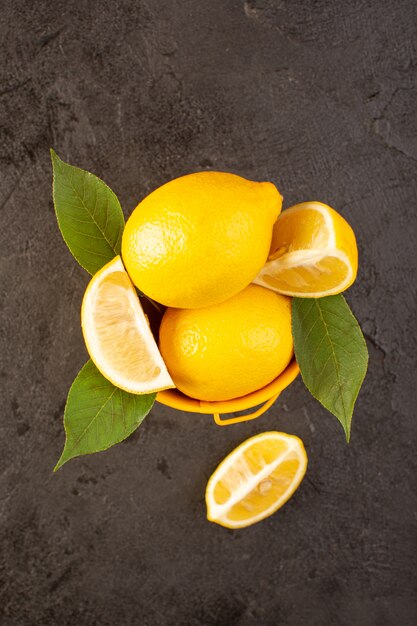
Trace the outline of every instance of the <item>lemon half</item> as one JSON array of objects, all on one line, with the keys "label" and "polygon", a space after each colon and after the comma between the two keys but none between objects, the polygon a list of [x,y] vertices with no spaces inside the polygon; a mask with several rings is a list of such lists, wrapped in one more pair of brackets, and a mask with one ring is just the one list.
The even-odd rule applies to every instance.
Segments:
[{"label": "lemon half", "polygon": [[292,496],[304,477],[307,466],[307,456],[303,443],[298,437],[279,432],[269,431],[255,436],[246,440],[228,455],[217,468],[209,479],[206,490],[207,516],[208,520],[232,529],[243,528],[265,519],[280,508]]},{"label": "lemon half", "polygon": [[285,295],[316,298],[340,293],[348,288],[355,280],[358,266],[358,254],[355,236],[352,229],[343,217],[330,207],[319,202],[304,202],[285,210],[279,217],[274,228],[269,260],[253,282]]},{"label": "lemon half", "polygon": [[81,314],[82,329],[86,346],[91,358],[101,373],[116,386],[131,393],[144,394],[175,387],[163,361],[134,287],[130,280],[119,255],[94,275],[87,288],[83,300]]}]

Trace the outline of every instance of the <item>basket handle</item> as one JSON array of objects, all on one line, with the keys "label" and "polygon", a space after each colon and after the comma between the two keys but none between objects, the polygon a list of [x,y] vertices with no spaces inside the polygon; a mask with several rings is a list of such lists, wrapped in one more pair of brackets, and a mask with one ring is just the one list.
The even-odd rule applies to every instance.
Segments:
[{"label": "basket handle", "polygon": [[276,400],[280,394],[278,393],[264,403],[258,410],[253,413],[236,417],[225,419],[221,419],[220,414],[218,413],[214,413],[213,416],[215,423],[219,426],[225,426],[247,421],[255,419],[265,413]]}]

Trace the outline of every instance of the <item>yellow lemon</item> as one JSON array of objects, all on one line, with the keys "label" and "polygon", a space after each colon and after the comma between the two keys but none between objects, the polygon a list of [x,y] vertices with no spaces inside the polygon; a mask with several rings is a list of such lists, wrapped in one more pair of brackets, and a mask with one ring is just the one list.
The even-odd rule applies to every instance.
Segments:
[{"label": "yellow lemon", "polygon": [[93,276],[84,295],[81,315],[82,329],[87,349],[93,361],[102,374],[116,386],[132,393],[145,394],[175,386],[169,375],[140,304],[139,299],[118,255]]},{"label": "yellow lemon", "polygon": [[254,282],[286,295],[316,298],[340,293],[348,288],[355,280],[358,266],[358,255],[356,241],[353,230],[343,217],[330,207],[319,202],[304,202],[286,210],[279,217],[275,225],[269,259]]},{"label": "yellow lemon", "polygon": [[163,316],[159,337],[159,345],[164,361],[177,388],[190,397],[208,401],[226,400],[242,396],[261,388],[276,378],[287,366],[293,355],[293,341],[291,331],[291,312],[290,299],[258,286],[250,285],[242,291],[223,303],[199,309],[168,309]]},{"label": "yellow lemon", "polygon": [[217,468],[209,479],[206,490],[207,518],[211,521],[232,529],[247,527],[269,516],[277,510],[292,496],[304,477],[307,466],[307,457],[303,443],[298,437],[273,431],[259,434],[245,441],[228,455]]},{"label": "yellow lemon", "polygon": [[151,193],[135,209],[127,222],[122,238],[122,255],[125,266],[133,282],[145,295],[167,306],[182,308],[195,308],[207,306],[223,301],[239,292],[254,279],[266,261],[271,243],[273,225],[281,210],[282,198],[274,185],[268,182],[259,183],[250,181],[236,175],[220,172],[201,172],[184,176],[171,181]]}]

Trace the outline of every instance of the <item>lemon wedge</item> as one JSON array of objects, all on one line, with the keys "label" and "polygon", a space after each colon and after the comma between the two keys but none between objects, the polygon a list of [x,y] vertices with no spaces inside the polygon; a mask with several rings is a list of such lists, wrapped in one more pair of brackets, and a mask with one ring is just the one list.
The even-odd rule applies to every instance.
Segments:
[{"label": "lemon wedge", "polygon": [[259,434],[246,440],[228,455],[217,468],[209,479],[206,490],[207,519],[230,529],[247,527],[269,516],[276,511],[292,496],[304,477],[307,466],[307,456],[303,443],[298,437],[279,432],[272,431]]},{"label": "lemon wedge", "polygon": [[343,217],[330,207],[319,202],[304,202],[285,210],[279,217],[274,226],[272,243],[268,260],[264,267],[253,282],[285,295],[316,298],[340,293],[348,288],[355,280],[358,266],[358,255],[356,241],[353,230]]},{"label": "lemon wedge", "polygon": [[119,255],[94,275],[87,288],[83,300],[81,314],[82,330],[86,346],[91,358],[101,373],[116,386],[131,393],[142,394],[155,392],[175,386],[167,370],[152,334],[134,287],[123,265]]}]

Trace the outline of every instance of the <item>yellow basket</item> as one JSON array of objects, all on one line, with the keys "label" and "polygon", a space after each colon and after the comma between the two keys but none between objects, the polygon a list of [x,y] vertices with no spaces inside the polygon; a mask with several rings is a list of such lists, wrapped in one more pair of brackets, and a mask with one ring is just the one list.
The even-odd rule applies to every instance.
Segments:
[{"label": "yellow basket", "polygon": [[[217,425],[223,426],[237,423],[252,420],[262,415],[276,400],[280,394],[286,387],[292,383],[299,373],[299,368],[294,358],[284,371],[275,379],[263,388],[239,398],[223,401],[210,402],[206,401],[201,401],[189,397],[176,389],[165,390],[158,393],[157,397],[157,401],[169,407],[184,411],[205,414],[213,414],[214,420]],[[220,415],[242,411],[253,408],[262,404],[260,408],[253,413],[246,415],[225,419],[221,419]]]}]

